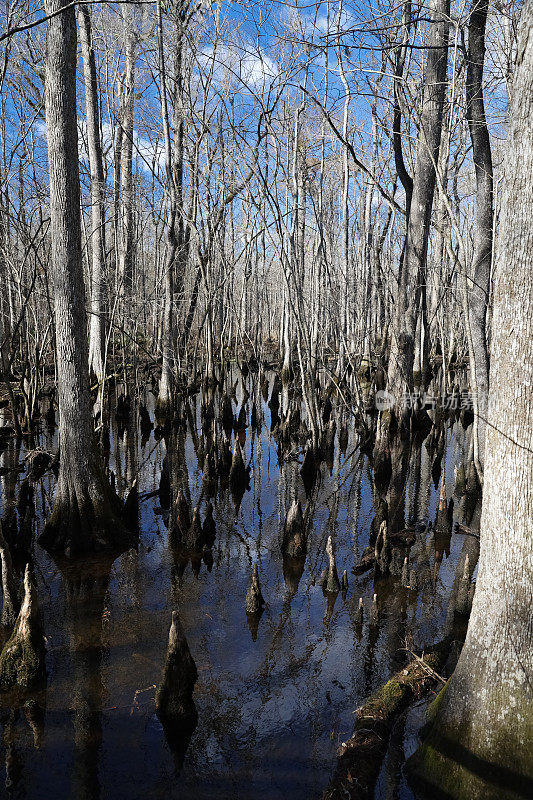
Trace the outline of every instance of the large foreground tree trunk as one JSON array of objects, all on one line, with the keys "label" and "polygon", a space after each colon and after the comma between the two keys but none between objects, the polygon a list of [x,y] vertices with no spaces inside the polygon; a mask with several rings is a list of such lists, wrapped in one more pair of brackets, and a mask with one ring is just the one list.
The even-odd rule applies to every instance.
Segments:
[{"label": "large foreground tree trunk", "polygon": [[454,674],[436,703],[436,716],[428,738],[411,762],[413,771],[427,786],[453,798],[516,798],[533,796],[533,551],[533,406],[530,399],[533,382],[533,286],[531,263],[533,248],[533,0],[525,0],[521,19],[511,109],[511,117],[499,237],[494,274],[494,305],[488,421],[485,451],[485,478],[481,530],[481,548],[477,586],[465,645]]},{"label": "large foreground tree trunk", "polygon": [[[68,8],[48,21],[46,75],[46,117],[50,187],[51,248],[56,338],[59,411],[60,467],[54,508],[42,538],[43,544],[50,549],[64,551],[68,556],[79,550],[90,550],[108,545],[109,538],[121,530],[113,514],[115,498],[101,468],[95,442],[90,401],[85,296],[81,255],[81,232],[76,103],[76,27],[74,6]],[[46,13],[51,14],[68,5],[68,0],[46,0]]]}]

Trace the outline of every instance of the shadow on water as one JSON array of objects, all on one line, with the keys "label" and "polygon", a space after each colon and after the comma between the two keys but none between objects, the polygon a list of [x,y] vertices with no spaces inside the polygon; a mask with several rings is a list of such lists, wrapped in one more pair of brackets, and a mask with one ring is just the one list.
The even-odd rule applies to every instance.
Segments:
[{"label": "shadow on water", "polygon": [[[140,546],[112,562],[94,561],[75,571],[54,563],[36,544],[33,548],[36,578],[47,641],[47,695],[0,709],[0,794],[15,798],[179,798],[191,792],[196,799],[318,798],[334,770],[337,746],[351,734],[354,709],[404,662],[406,646],[421,649],[442,637],[458,566],[470,537],[435,529],[442,464],[449,500],[453,492],[455,465],[467,460],[471,435],[457,421],[447,420],[445,440],[418,441],[402,454],[391,453],[391,460],[399,459],[390,483],[375,486],[371,461],[357,449],[357,437],[345,419],[339,420],[335,449],[304,484],[301,473],[306,447],[299,435],[295,401],[276,385],[272,402],[273,375],[258,388],[256,376],[248,376],[244,401],[242,380],[232,398],[189,396],[178,415],[180,424],[157,429],[150,391],[128,420],[113,421],[109,436],[109,465],[122,497],[138,478]],[[154,696],[163,671],[171,611],[177,608],[199,676],[194,695],[199,721],[188,742],[168,736],[155,713]],[[353,573],[369,543],[376,509],[387,507],[391,533],[410,531],[409,545],[393,545],[387,574]],[[190,552],[178,543],[172,501],[180,490],[192,516],[195,506],[203,523],[208,502],[212,502],[214,526],[202,551]],[[2,519],[15,512],[20,466],[26,453],[10,440],[0,454],[1,482]],[[305,558],[290,558],[281,554],[283,521],[294,499],[301,501],[308,543]],[[338,593],[322,592],[320,577],[328,563],[325,547],[331,535],[339,577],[346,569],[349,586]],[[55,478],[48,472],[34,484],[37,528],[49,512]],[[254,615],[246,613],[245,598],[256,563],[265,607]],[[231,479],[237,439],[240,445],[246,482]],[[37,445],[53,452],[56,446],[54,428],[44,428]],[[280,427],[290,416],[294,429],[288,445],[280,448]],[[212,441],[218,442],[216,465],[210,458]],[[401,578],[406,555],[410,572],[407,582]],[[362,623],[358,598],[364,598]]]}]

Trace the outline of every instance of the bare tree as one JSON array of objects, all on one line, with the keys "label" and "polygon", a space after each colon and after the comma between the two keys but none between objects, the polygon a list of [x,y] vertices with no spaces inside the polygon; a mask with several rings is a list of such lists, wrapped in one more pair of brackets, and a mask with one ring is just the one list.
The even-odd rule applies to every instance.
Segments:
[{"label": "bare tree", "polygon": [[387,387],[394,400],[394,410],[399,424],[406,424],[406,412],[403,397],[413,392],[413,372],[416,328],[421,286],[423,281],[430,230],[430,224],[436,178],[435,173],[439,152],[446,85],[449,17],[449,2],[445,0],[431,0],[429,11],[428,49],[423,92],[412,192],[403,252],[399,268],[398,285],[393,322],[390,333],[391,337]]},{"label": "bare tree", "polygon": [[424,783],[452,797],[526,797],[531,791],[533,735],[531,705],[533,662],[531,611],[533,604],[533,552],[530,544],[533,521],[533,415],[530,397],[533,374],[531,343],[533,335],[533,284],[531,280],[531,252],[533,238],[533,3],[528,0],[523,5],[514,79],[499,238],[494,271],[494,310],[492,331],[490,387],[486,441],[484,496],[481,522],[481,550],[476,590],[466,641],[454,674],[437,701],[437,711],[430,734],[411,764],[415,772]]},{"label": "bare tree", "polygon": [[483,93],[483,74],[485,51],[485,31],[488,8],[487,0],[474,0],[470,12],[468,35],[466,87],[466,112],[472,144],[472,150],[476,176],[476,219],[474,229],[474,247],[472,271],[466,282],[468,292],[465,309],[475,416],[474,421],[474,457],[479,478],[483,480],[484,453],[489,379],[489,356],[488,315],[492,253],[493,221],[493,172],[491,147],[485,113]]},{"label": "bare tree", "polygon": [[89,369],[100,383],[103,379],[105,336],[104,282],[105,274],[105,189],[102,148],[100,133],[100,116],[95,55],[92,41],[91,20],[89,6],[81,4],[78,8],[78,18],[83,62],[88,151],[90,168],[91,192],[91,220],[90,243],[92,261],[90,303],[89,338]]},{"label": "bare tree", "polygon": [[[94,437],[90,398],[84,286],[81,255],[80,193],[78,164],[76,98],[76,23],[74,7],[70,6],[48,21],[46,68],[46,117],[50,187],[51,253],[56,339],[59,408],[60,464],[54,507],[42,539],[50,549],[72,555],[76,552],[107,546],[117,535],[114,498],[102,469]],[[67,0],[47,0],[46,11],[51,14],[68,5]]]}]

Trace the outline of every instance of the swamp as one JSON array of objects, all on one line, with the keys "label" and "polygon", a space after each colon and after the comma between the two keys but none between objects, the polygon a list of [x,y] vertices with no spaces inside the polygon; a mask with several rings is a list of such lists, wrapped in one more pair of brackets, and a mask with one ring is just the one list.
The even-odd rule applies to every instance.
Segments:
[{"label": "swamp", "polygon": [[[233,397],[213,391],[191,395],[184,402],[178,424],[167,430],[153,428],[155,397],[150,391],[140,397],[126,420],[111,419],[106,460],[120,497],[126,497],[137,477],[138,502],[135,511],[139,544],[118,557],[94,557],[76,566],[53,562],[37,544],[34,553],[34,575],[47,643],[47,689],[19,704],[3,703],[2,777],[10,797],[43,797],[43,782],[59,796],[177,797],[193,789],[198,797],[319,798],[331,779],[338,746],[351,734],[354,710],[398,669],[449,631],[461,638],[467,611],[458,606],[466,556],[471,557],[468,586],[475,577],[478,540],[470,527],[480,501],[455,479],[467,464],[473,423],[466,413],[437,411],[440,421],[430,435],[417,435],[405,457],[403,487],[398,491],[375,479],[369,456],[360,450],[352,419],[339,417],[338,434],[309,486],[301,475],[306,442],[298,429],[282,437],[283,422],[300,403],[294,385],[281,388],[273,371],[242,377],[237,369],[228,372]],[[29,453],[21,442],[8,441],[1,455],[3,528],[6,537],[10,524],[40,529],[52,502],[55,478],[52,470],[32,481],[27,513],[21,506],[28,466],[57,448],[57,432],[43,417]],[[171,617],[176,608],[199,674],[194,693],[198,723],[185,739],[159,720],[153,699],[162,676]],[[170,465],[188,508],[198,508],[202,521],[211,502],[215,542],[190,554],[175,546],[169,529]],[[284,522],[294,501],[300,502],[305,522],[306,555],[299,559],[282,555]],[[216,440],[241,449],[246,476],[231,486],[229,470],[207,470],[209,447]],[[390,520],[391,547],[385,565],[361,564],[377,525]],[[410,798],[398,767],[398,754],[391,751],[379,776],[379,784]],[[259,612],[247,613],[245,600],[256,564],[265,605]],[[331,536],[339,582],[334,591],[323,590],[320,579],[328,564],[326,544]],[[438,515],[443,490],[447,513]],[[230,405],[232,418],[221,416]]]},{"label": "swamp", "polygon": [[43,0],[4,0],[0,5],[0,797],[16,800],[93,800],[183,797],[212,800],[530,800],[533,796],[533,73],[533,0],[370,0]]}]

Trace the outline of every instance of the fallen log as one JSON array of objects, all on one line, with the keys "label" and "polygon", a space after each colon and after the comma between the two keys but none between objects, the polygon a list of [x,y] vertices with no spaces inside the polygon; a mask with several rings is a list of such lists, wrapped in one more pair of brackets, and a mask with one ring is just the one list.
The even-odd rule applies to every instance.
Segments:
[{"label": "fallen log", "polygon": [[[416,536],[414,530],[409,529],[405,529],[397,532],[388,534],[388,540],[391,547],[409,547],[414,543]],[[375,547],[369,546],[363,552],[362,558],[352,569],[353,574],[360,575],[376,566],[376,556]]]},{"label": "fallen log", "polygon": [[375,551],[373,547],[368,546],[363,553],[361,560],[353,567],[352,572],[356,575],[360,575],[369,570],[373,568],[375,564]]},{"label": "fallen log", "polygon": [[441,679],[438,674],[446,661],[452,645],[452,638],[446,638],[421,657],[417,656],[404,668],[399,671],[361,706],[355,711],[356,719],[353,735],[339,747],[337,766],[332,780],[322,795],[322,800],[371,800],[374,796],[375,785],[388,747],[389,738],[394,724],[400,715],[414,699],[421,697],[429,688]]}]

